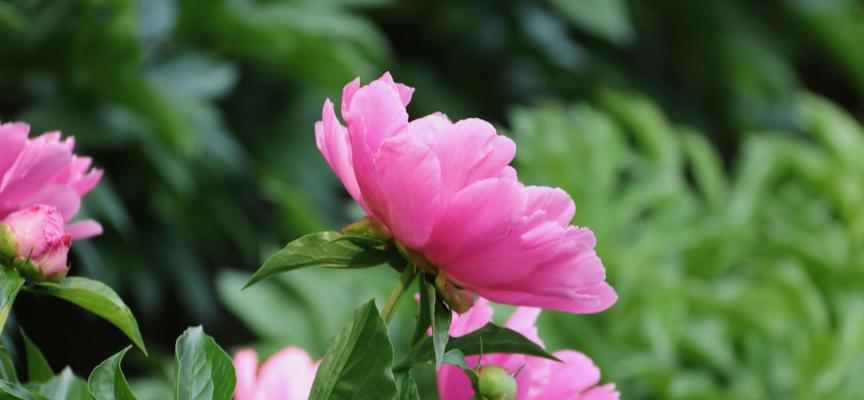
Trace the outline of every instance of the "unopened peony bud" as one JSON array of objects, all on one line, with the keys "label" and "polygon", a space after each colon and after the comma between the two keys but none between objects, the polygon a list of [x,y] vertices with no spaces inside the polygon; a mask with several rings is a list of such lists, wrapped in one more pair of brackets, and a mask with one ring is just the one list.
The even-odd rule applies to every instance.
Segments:
[{"label": "unopened peony bud", "polygon": [[512,400],[516,398],[517,388],[516,380],[508,371],[501,367],[494,365],[491,365],[480,368],[479,373],[479,394],[483,399],[494,400]]},{"label": "unopened peony bud", "polygon": [[25,277],[36,280],[59,280],[63,278],[68,270],[66,262],[69,248],[71,244],[71,235],[65,232],[65,221],[56,208],[47,205],[37,204],[10,214],[3,222],[0,237],[0,251],[6,259],[11,259],[13,264]]}]

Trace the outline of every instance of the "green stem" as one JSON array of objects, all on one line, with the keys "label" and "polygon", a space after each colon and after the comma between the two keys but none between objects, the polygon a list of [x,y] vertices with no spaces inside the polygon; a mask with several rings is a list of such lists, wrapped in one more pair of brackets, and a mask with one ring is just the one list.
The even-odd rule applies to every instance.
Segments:
[{"label": "green stem", "polygon": [[397,305],[402,296],[418,274],[414,265],[409,263],[404,269],[399,280],[389,294],[387,302],[382,311],[381,315],[385,322],[385,324],[388,324],[392,318]]}]

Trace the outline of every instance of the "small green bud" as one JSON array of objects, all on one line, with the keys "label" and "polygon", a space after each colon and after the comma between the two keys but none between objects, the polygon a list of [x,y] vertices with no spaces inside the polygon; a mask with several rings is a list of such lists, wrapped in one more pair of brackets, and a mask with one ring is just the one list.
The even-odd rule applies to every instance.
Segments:
[{"label": "small green bud", "polygon": [[517,390],[516,380],[508,371],[501,367],[494,365],[490,365],[479,368],[479,385],[478,383],[479,394],[483,399],[490,400],[512,400],[516,398]]}]

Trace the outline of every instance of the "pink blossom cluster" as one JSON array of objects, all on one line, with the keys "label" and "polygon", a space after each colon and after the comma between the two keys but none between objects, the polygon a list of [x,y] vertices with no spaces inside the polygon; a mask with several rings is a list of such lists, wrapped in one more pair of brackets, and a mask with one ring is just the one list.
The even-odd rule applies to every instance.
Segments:
[{"label": "pink blossom cluster", "polygon": [[101,234],[102,227],[95,221],[87,220],[69,223],[79,210],[82,196],[94,188],[103,175],[101,170],[91,168],[91,158],[74,155],[74,137],[62,140],[59,132],[50,132],[28,139],[29,127],[26,123],[7,123],[0,125],[0,225],[8,242],[3,245],[4,257],[11,258],[18,263],[25,262],[36,277],[51,279],[63,278],[67,270],[67,253],[73,239],[81,239]]}]

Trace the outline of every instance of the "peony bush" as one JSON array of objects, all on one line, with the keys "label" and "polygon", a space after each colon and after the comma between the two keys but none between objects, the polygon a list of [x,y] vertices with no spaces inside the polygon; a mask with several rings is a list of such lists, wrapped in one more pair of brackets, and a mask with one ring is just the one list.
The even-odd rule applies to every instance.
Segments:
[{"label": "peony bush", "polygon": [[[358,308],[349,324],[330,342],[323,358],[316,361],[298,347],[285,348],[260,365],[255,349],[242,349],[231,358],[201,327],[188,328],[175,343],[174,397],[178,399],[234,399],[238,400],[366,398],[373,399],[419,399],[413,375],[421,364],[435,367],[439,394],[444,399],[521,400],[555,398],[610,400],[620,397],[614,384],[600,384],[600,371],[586,355],[573,350],[547,352],[534,324],[542,309],[592,314],[612,307],[618,296],[605,279],[605,269],[594,249],[596,241],[591,229],[569,225],[575,214],[575,202],[562,189],[521,184],[511,164],[517,145],[487,122],[475,118],[453,122],[440,112],[409,121],[406,108],[415,90],[385,75],[363,87],[358,79],[346,84],[341,101],[342,125],[329,99],[314,130],[318,149],[366,216],[340,230],[310,233],[290,243],[269,258],[246,284],[246,288],[278,274],[304,268],[361,269],[382,266],[393,270],[394,287],[380,311],[373,298]],[[62,140],[59,131],[28,138],[29,127],[22,123],[0,125],[0,269],[3,291],[0,312],[1,330],[20,290],[53,296],[75,303],[116,325],[146,356],[146,349],[133,314],[109,287],[97,281],[72,275],[66,258],[73,241],[101,234],[101,225],[93,220],[74,221],[82,199],[102,178],[102,170],[91,168],[91,159],[74,154],[74,137]],[[95,367],[86,382],[67,369],[57,375],[37,346],[27,339],[29,382],[21,383],[15,375],[4,375],[0,392],[16,398],[55,396],[59,382],[94,399],[136,398],[120,367],[130,345]],[[395,349],[388,330],[402,298],[415,291],[419,303],[407,349]],[[490,302],[519,306],[504,326],[493,324]]]}]

